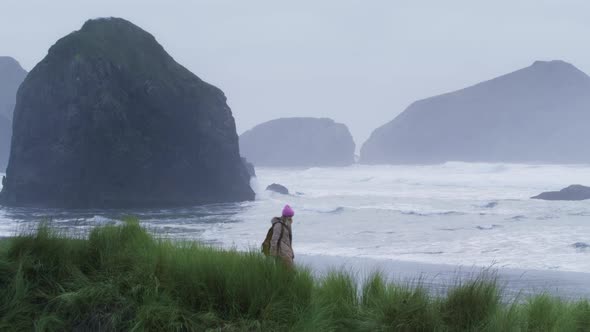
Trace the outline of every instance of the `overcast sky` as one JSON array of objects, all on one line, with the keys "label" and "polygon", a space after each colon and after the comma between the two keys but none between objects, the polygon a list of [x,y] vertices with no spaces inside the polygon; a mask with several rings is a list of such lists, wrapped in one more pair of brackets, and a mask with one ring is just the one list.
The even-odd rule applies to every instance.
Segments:
[{"label": "overcast sky", "polygon": [[45,56],[49,47],[59,38],[77,29],[89,18],[114,16],[126,18],[153,34],[175,59],[203,79],[219,87],[226,93],[240,133],[259,123],[276,118],[296,116],[329,117],[348,125],[359,147],[375,128],[391,120],[415,100],[461,88],[530,65],[536,60],[562,59],[590,73],[590,0],[546,0],[440,1],[300,0],[294,1],[156,0],[0,0],[0,55],[14,56],[28,71]]}]

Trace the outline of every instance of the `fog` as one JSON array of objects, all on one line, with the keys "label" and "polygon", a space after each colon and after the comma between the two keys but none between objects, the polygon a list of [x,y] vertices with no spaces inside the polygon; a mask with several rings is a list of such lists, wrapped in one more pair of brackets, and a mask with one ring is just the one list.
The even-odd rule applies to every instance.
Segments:
[{"label": "fog", "polygon": [[587,15],[590,11],[590,3],[583,1],[541,1],[537,0],[480,2],[468,1],[300,1],[288,3],[273,1],[181,1],[115,0],[89,1],[2,0],[0,11],[0,54],[14,56],[28,71],[44,57],[49,47],[59,38],[80,27],[88,18],[116,16],[128,19],[155,35],[173,57],[203,79],[220,87],[227,94],[240,134],[259,123],[279,117],[296,116],[328,117],[348,125],[359,148],[375,128],[391,120],[415,100],[464,87],[529,65],[536,60],[562,59],[590,73],[590,54],[586,41],[590,26]]}]

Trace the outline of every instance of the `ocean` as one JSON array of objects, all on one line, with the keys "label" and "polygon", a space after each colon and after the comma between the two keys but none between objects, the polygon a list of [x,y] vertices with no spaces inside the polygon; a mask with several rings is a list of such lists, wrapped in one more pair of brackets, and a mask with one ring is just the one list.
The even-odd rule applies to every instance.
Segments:
[{"label": "ocean", "polygon": [[[590,165],[543,165],[460,163],[453,162],[440,165],[416,166],[376,166],[358,165],[342,168],[281,169],[257,168],[257,177],[251,182],[258,198],[253,202],[170,209],[67,211],[55,209],[0,208],[0,236],[8,236],[34,229],[38,223],[44,221],[71,234],[83,234],[96,225],[115,223],[124,216],[137,216],[146,227],[162,236],[178,239],[189,239],[241,250],[258,250],[273,217],[279,215],[284,204],[290,204],[296,212],[293,225],[295,254],[379,259],[424,263],[520,269],[590,272],[590,200],[574,202],[533,200],[529,198],[547,190],[558,190],[571,184],[590,184]],[[279,183],[286,186],[293,194],[286,196],[263,190],[271,183]]]}]

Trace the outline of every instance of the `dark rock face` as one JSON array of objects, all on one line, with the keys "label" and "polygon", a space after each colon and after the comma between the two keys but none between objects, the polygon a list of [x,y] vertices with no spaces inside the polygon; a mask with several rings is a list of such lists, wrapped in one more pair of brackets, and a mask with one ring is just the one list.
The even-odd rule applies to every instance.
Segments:
[{"label": "dark rock face", "polygon": [[10,149],[10,144],[12,133],[12,124],[13,112],[16,101],[17,90],[27,74],[27,73],[16,60],[10,57],[0,56],[0,172],[4,172],[7,166]]},{"label": "dark rock face", "polygon": [[415,102],[391,122],[374,131],[361,150],[361,162],[371,164],[393,164],[414,163],[418,164],[441,163],[448,161],[487,162],[590,163],[590,132],[586,129],[590,120],[590,77],[570,64],[561,61],[537,62],[526,68],[465,89]]},{"label": "dark rock face", "polygon": [[590,199],[590,187],[579,185],[572,185],[559,191],[545,192],[531,198],[533,199],[552,200],[566,200],[570,201],[583,200]]},{"label": "dark rock face", "polygon": [[284,118],[270,121],[259,125],[244,133],[240,137],[240,148],[242,155],[256,166],[285,167],[343,166],[347,166],[354,163],[355,144],[349,130],[345,125],[337,123],[330,119],[306,118]]},{"label": "dark rock face", "polygon": [[19,90],[14,119],[14,131],[6,181],[0,199],[3,204],[18,206],[45,206],[74,208],[171,206],[252,200],[255,195],[249,185],[249,175],[241,160],[234,120],[222,91],[200,79],[172,59],[150,34],[125,20],[112,18],[87,21],[81,29],[59,40],[49,51],[48,55],[29,74]]},{"label": "dark rock face", "polygon": [[284,186],[279,184],[273,183],[266,188],[267,191],[270,191],[285,195],[289,195],[289,189]]}]

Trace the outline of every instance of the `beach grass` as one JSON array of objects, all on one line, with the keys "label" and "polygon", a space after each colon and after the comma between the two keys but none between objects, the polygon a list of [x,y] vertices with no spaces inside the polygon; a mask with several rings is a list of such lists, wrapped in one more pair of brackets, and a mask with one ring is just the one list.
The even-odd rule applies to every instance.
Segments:
[{"label": "beach grass", "polygon": [[120,225],[94,227],[87,236],[71,237],[42,224],[35,232],[0,240],[0,331],[590,331],[590,303],[586,300],[566,301],[547,295],[516,299],[509,303],[502,302],[501,289],[493,277],[485,274],[450,287],[445,294],[431,295],[425,287],[388,282],[386,277],[377,272],[361,281],[351,272],[333,271],[322,277],[316,277],[306,268],[288,269],[277,262],[256,252],[241,252],[208,246],[194,242],[179,242],[154,237],[135,220],[128,220]]}]

